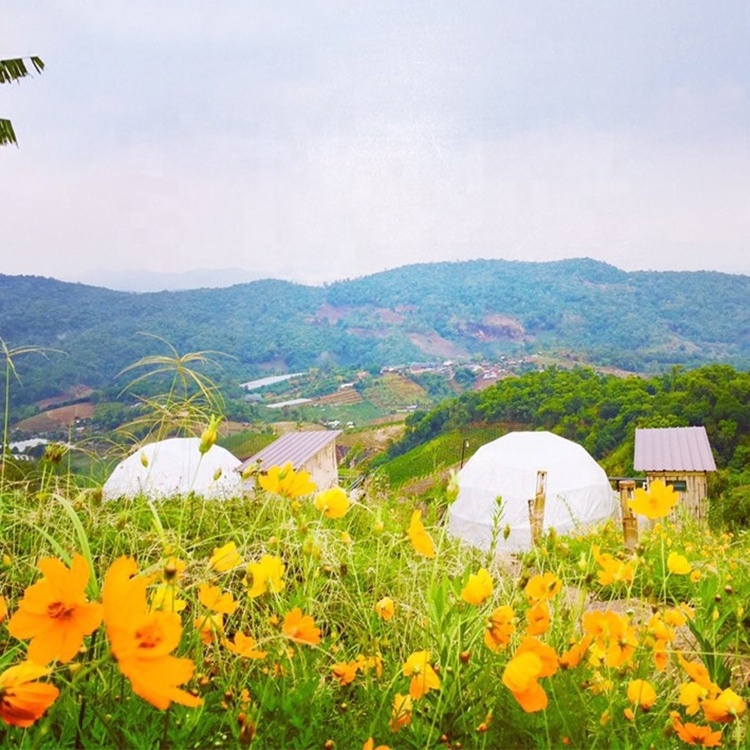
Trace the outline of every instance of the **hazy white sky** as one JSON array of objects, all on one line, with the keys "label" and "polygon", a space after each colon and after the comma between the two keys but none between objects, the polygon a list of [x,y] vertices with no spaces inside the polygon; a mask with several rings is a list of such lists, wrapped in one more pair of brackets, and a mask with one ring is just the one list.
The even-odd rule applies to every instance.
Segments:
[{"label": "hazy white sky", "polygon": [[329,0],[106,0],[9,0],[0,12],[0,57],[40,54],[47,66],[43,75],[0,88],[0,115],[12,118],[21,147],[0,149],[0,272],[80,279],[100,269],[170,271],[229,267],[312,283],[356,276],[412,262],[482,258],[541,260],[589,256],[627,269],[717,270],[750,275],[750,4],[745,0],[546,0]]}]

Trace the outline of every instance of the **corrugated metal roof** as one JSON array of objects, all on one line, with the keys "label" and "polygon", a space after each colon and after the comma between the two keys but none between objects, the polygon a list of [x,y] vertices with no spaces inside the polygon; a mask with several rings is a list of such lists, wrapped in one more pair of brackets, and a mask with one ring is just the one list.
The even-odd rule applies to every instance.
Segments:
[{"label": "corrugated metal roof", "polygon": [[307,461],[342,434],[342,430],[319,430],[313,431],[290,432],[284,435],[242,463],[239,470],[243,471],[246,467],[260,462],[261,471],[266,471],[273,466],[282,466],[288,462],[292,463],[294,470],[298,469]]},{"label": "corrugated metal roof", "polygon": [[637,471],[716,471],[716,466],[704,426],[690,427],[635,429],[635,444],[634,467]]}]

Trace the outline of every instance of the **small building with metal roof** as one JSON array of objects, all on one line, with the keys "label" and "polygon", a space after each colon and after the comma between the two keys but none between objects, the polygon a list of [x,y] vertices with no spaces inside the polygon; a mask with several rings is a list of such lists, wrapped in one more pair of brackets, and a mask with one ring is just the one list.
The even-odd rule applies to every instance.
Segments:
[{"label": "small building with metal roof", "polygon": [[[336,438],[342,434],[342,430],[312,430],[287,433],[257,453],[243,461],[238,470],[244,473],[247,469],[257,468],[258,473],[265,474],[272,466],[281,466],[291,463],[295,471],[307,471],[319,490],[327,489],[338,485],[338,469],[336,451]],[[255,480],[251,479],[246,483],[246,489],[252,489]]]},{"label": "small building with metal roof", "polygon": [[707,474],[717,470],[705,427],[701,426],[693,427],[651,428],[635,429],[634,470],[645,472],[648,480],[660,479],[680,493],[680,505],[701,522],[707,518]]}]

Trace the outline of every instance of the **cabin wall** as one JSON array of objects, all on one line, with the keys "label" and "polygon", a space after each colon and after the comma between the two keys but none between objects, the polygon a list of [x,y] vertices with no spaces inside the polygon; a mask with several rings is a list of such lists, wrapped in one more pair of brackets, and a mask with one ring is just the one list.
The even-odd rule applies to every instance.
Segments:
[{"label": "cabin wall", "polygon": [[336,454],[335,441],[332,441],[302,466],[300,468],[308,472],[319,490],[324,490],[338,485],[338,472]]}]

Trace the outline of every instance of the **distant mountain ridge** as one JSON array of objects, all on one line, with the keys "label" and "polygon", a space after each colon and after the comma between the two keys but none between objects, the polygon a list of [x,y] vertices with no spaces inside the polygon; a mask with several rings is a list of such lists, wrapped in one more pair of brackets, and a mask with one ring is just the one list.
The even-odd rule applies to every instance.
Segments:
[{"label": "distant mountain ridge", "polygon": [[33,276],[0,276],[0,335],[9,346],[46,346],[65,351],[68,356],[24,357],[21,368],[26,392],[42,398],[76,383],[99,387],[110,382],[121,369],[146,354],[163,353],[157,341],[137,334],[144,331],[165,338],[180,352],[213,349],[233,356],[223,364],[227,374],[247,379],[256,375],[334,364],[361,367],[472,356],[489,357],[511,352],[574,352],[590,362],[639,372],[658,371],[676,364],[695,366],[709,362],[726,362],[744,369],[750,362],[750,277],[712,272],[627,272],[595,260],[578,259],[543,263],[491,260],[413,265],[319,287],[266,279],[225,288],[153,293],[127,293]]}]

